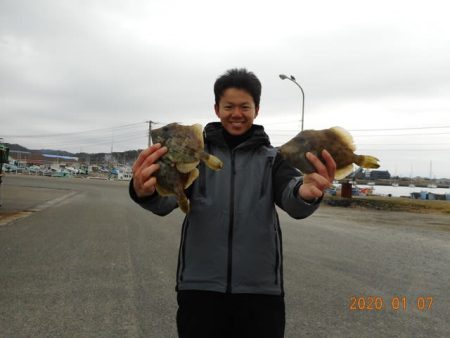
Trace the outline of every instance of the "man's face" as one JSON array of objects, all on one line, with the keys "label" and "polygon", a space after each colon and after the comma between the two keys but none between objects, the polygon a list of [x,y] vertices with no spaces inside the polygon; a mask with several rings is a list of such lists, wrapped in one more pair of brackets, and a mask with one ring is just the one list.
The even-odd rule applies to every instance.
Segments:
[{"label": "man's face", "polygon": [[253,98],[247,91],[235,88],[227,88],[224,92],[220,99],[219,104],[214,107],[216,113],[225,129],[232,135],[241,135],[251,128],[252,124],[258,113],[259,109],[255,105]]}]

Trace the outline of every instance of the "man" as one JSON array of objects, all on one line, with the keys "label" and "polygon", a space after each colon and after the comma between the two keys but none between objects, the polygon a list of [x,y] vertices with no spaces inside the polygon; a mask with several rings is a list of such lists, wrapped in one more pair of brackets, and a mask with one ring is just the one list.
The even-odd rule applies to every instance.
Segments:
[{"label": "man", "polygon": [[[312,154],[306,155],[318,172],[301,177],[297,171],[281,158],[270,144],[269,139],[262,126],[252,124],[259,111],[261,83],[254,74],[244,69],[232,69],[217,79],[214,85],[215,101],[214,109],[220,121],[208,124],[204,133],[206,151],[224,161],[223,169],[216,172],[206,169],[202,162],[199,168],[201,174],[187,192],[192,208],[183,223],[177,273],[178,311],[176,316],[179,337],[246,337],[265,337],[276,338],[284,336],[285,318],[282,260],[282,244],[281,231],[275,204],[297,219],[307,217],[317,209],[324,190],[332,183],[336,168],[335,162],[326,150],[322,154],[325,164]],[[130,194],[134,201],[158,215],[166,215],[177,207],[175,198],[159,196],[155,189],[156,179],[153,174],[160,168],[156,161],[168,151],[158,143],[142,152],[133,167],[134,176],[130,186]]]}]

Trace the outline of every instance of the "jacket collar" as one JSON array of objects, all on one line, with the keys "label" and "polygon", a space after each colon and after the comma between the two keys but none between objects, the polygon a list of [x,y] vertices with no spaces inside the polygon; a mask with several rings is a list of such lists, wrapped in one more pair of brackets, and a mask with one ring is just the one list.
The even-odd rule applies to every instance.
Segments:
[{"label": "jacket collar", "polygon": [[[207,142],[221,146],[226,146],[226,142],[223,135],[224,129],[220,122],[211,122],[206,125],[204,129],[204,137]],[[253,124],[252,127],[253,131],[253,135],[249,139],[242,143],[242,145],[244,144],[247,146],[258,146],[262,145],[269,146],[270,142],[268,135],[264,132],[264,127],[260,125]]]}]

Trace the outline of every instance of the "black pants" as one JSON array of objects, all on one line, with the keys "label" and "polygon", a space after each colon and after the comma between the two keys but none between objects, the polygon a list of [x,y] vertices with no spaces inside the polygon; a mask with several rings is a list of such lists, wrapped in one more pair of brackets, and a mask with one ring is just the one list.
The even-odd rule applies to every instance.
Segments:
[{"label": "black pants", "polygon": [[284,337],[285,321],[285,305],[283,296],[244,294],[226,294],[217,292],[201,291],[179,291],[177,297],[178,304],[177,323],[179,338],[280,338]]}]

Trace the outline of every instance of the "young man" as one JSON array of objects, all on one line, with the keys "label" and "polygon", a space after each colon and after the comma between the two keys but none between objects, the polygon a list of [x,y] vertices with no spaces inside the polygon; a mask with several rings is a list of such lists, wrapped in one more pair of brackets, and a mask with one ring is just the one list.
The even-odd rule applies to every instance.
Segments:
[{"label": "young man", "polygon": [[[177,275],[178,306],[177,321],[179,337],[228,337],[265,337],[276,338],[284,336],[285,312],[283,280],[281,231],[275,205],[279,206],[291,216],[298,219],[307,217],[317,209],[324,190],[332,183],[336,168],[335,162],[327,151],[323,151],[324,164],[312,154],[306,155],[318,172],[302,176],[277,154],[262,126],[252,124],[259,111],[261,83],[254,74],[244,69],[232,69],[217,79],[214,86],[215,100],[214,110],[221,122],[210,123],[205,128],[205,148],[224,162],[223,169],[216,172],[206,169],[202,162],[199,168],[201,174],[187,192],[191,203],[191,210],[184,220],[180,245]],[[168,150],[156,144],[142,152],[133,167],[134,176],[130,186],[130,194],[134,201],[158,215],[166,215],[178,206],[174,197],[160,197],[155,190],[156,179],[153,175],[159,168],[157,161]]]}]

